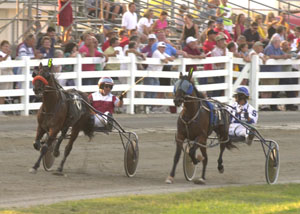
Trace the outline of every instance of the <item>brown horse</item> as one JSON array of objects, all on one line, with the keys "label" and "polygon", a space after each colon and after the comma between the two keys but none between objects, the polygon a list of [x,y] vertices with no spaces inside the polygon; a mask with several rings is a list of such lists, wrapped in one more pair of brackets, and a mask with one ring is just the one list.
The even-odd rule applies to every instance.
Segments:
[{"label": "brown horse", "polygon": [[[220,152],[218,160],[218,169],[220,173],[224,172],[223,162],[222,157],[225,147],[230,149],[235,147],[229,139],[228,132],[230,121],[230,116],[224,109],[220,108],[221,119],[217,124],[213,124],[210,120],[210,109],[207,102],[205,101],[205,97],[202,93],[198,92],[196,88],[191,80],[192,76],[192,72],[190,72],[188,76],[183,76],[180,72],[180,79],[175,83],[174,90],[175,96],[174,101],[175,105],[179,107],[183,102],[183,109],[181,112],[177,121],[177,132],[175,137],[176,145],[176,150],[174,158],[173,165],[170,175],[166,178],[166,183],[173,183],[177,164],[180,158],[181,152],[183,149],[183,144],[185,140],[194,141],[192,145],[193,145],[189,152],[191,158],[194,165],[202,161],[203,165],[201,178],[194,182],[205,184],[205,175],[208,159],[206,149],[206,140],[213,130],[217,134],[220,144]],[[197,148],[200,148],[203,157],[195,157]]]},{"label": "brown horse", "polygon": [[[57,170],[58,172],[62,172],[64,164],[72,149],[73,144],[81,130],[91,139],[93,135],[93,127],[92,114],[90,110],[81,100],[82,99],[88,101],[87,95],[74,89],[66,91],[62,89],[54,75],[51,71],[52,64],[47,67],[43,67],[41,63],[38,70],[33,72],[33,89],[36,96],[42,98],[42,105],[39,110],[37,116],[38,124],[34,147],[35,149],[40,150],[40,155],[37,161],[30,170],[30,172],[35,173],[39,167],[42,159],[51,145],[57,140],[56,137],[60,131],[61,135],[56,144],[53,153],[55,157],[59,156],[59,147],[69,128],[72,127],[72,129],[69,141],[65,149],[64,156]],[[48,137],[45,143],[41,145],[41,139],[47,132]]]}]

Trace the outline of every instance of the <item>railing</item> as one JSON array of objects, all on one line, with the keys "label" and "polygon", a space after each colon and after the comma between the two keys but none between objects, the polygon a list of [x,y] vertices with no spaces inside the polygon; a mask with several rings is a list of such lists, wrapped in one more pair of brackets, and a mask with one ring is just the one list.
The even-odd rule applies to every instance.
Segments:
[{"label": "railing", "polygon": [[[69,72],[57,73],[57,79],[75,79],[76,86],[63,87],[66,89],[73,88],[86,92],[93,92],[99,89],[97,85],[82,85],[81,83],[84,78],[99,78],[105,76],[115,77],[125,79],[120,83],[116,83],[112,92],[121,92],[129,89],[129,91],[124,99],[124,104],[127,108],[127,113],[134,114],[134,106],[143,105],[158,105],[173,106],[173,100],[166,98],[161,99],[157,98],[152,99],[136,96],[136,91],[140,94],[144,92],[156,92],[173,93],[173,86],[156,86],[139,84],[135,84],[136,79],[144,77],[153,77],[177,79],[179,76],[179,72],[185,73],[185,69],[186,65],[200,65],[208,64],[225,63],[225,69],[220,70],[198,71],[194,71],[193,78],[207,78],[225,76],[225,83],[218,83],[201,85],[197,85],[198,90],[207,92],[218,90],[224,90],[224,96],[214,97],[222,102],[228,103],[232,101],[232,96],[236,88],[239,87],[243,79],[249,79],[249,88],[251,92],[250,102],[257,109],[259,105],[266,104],[300,104],[300,98],[279,98],[265,99],[259,98],[259,93],[266,91],[274,92],[281,91],[300,91],[300,85],[259,85],[259,80],[263,78],[300,78],[300,72],[284,71],[286,72],[259,72],[259,66],[262,64],[257,56],[252,57],[251,63],[246,63],[241,59],[233,58],[231,54],[223,57],[210,57],[200,60],[184,58],[179,58],[167,64],[177,66],[177,71],[159,71],[137,70],[137,64],[151,64],[162,65],[159,59],[148,58],[144,61],[137,59],[133,54],[127,57],[117,58],[110,58],[108,63],[114,63],[127,64],[127,70],[81,71],[82,64],[94,64],[103,63],[102,58],[83,58],[79,55],[75,58],[57,58],[53,59],[53,65],[74,65],[74,72]],[[22,82],[22,89],[0,90],[0,97],[21,97],[21,103],[15,104],[4,104],[0,105],[0,111],[22,111],[22,114],[28,115],[30,110],[34,110],[39,109],[41,103],[30,103],[30,96],[34,96],[31,84],[32,79],[31,74],[31,70],[41,62],[43,65],[47,65],[48,59],[40,60],[31,60],[26,56],[22,60],[4,61],[0,63],[0,69],[9,67],[12,68],[18,67],[22,69],[22,74],[14,75],[4,75],[0,76],[0,83],[5,82]],[[266,65],[300,65],[300,60],[292,60],[268,60]],[[233,72],[233,64],[239,64],[244,66],[243,72]]]}]

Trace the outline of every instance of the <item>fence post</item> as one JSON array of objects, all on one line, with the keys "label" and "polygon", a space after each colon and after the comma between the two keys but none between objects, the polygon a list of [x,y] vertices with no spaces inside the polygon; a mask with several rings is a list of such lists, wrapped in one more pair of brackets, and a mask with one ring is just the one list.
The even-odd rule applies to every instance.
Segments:
[{"label": "fence post", "polygon": [[82,58],[80,54],[77,54],[77,62],[74,66],[74,72],[78,73],[77,74],[76,83],[77,81],[76,86],[77,84],[77,90],[81,90],[82,84],[82,74],[81,76],[82,70]]},{"label": "fence post", "polygon": [[228,101],[228,103],[230,103],[232,99],[233,93],[232,89],[233,87],[233,53],[229,52],[228,53],[227,55],[229,59],[227,63],[226,61],[225,68],[228,72],[228,76],[225,76],[225,83],[229,84],[228,85],[228,89],[226,90],[225,91],[225,97],[227,97]]},{"label": "fence post", "polygon": [[24,111],[22,111],[22,115],[28,116],[29,114],[30,94],[29,96],[30,88],[30,66],[29,61],[30,63],[30,57],[26,56],[23,56],[22,59],[23,60],[25,61],[25,67],[22,68],[22,72],[24,76],[25,74],[25,81],[23,85],[22,83],[22,87],[24,90],[24,96],[22,96],[21,101],[22,104],[24,104]]},{"label": "fence post", "polygon": [[260,72],[259,60],[259,56],[257,55],[253,55],[251,61],[250,67],[249,84],[251,95],[250,99],[250,103],[254,108],[258,110],[258,104],[259,94],[258,89],[259,83],[258,72]]},{"label": "fence post", "polygon": [[129,82],[130,86],[129,97],[129,104],[127,108],[127,113],[132,114],[134,114],[134,107],[135,89],[135,74],[137,70],[136,59],[136,58],[135,54],[131,53],[129,53],[130,62],[129,66],[130,74]]}]

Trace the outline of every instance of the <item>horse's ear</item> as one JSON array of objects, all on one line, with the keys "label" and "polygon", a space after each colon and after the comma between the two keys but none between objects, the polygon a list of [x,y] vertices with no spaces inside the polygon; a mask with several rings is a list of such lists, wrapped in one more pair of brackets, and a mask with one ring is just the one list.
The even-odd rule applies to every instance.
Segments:
[{"label": "horse's ear", "polygon": [[180,79],[183,77],[182,72],[180,72],[179,76],[179,80]]},{"label": "horse's ear", "polygon": [[39,66],[39,70],[43,70],[43,66],[41,62],[40,62]]},{"label": "horse's ear", "polygon": [[192,78],[193,72],[193,68],[191,68],[190,72],[189,70],[188,78],[189,82]]}]

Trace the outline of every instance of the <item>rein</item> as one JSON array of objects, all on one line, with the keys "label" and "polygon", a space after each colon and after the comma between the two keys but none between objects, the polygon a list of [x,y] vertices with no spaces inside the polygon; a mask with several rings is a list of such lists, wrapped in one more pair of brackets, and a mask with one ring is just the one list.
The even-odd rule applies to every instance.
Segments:
[{"label": "rein", "polygon": [[[181,114],[179,117],[185,126],[187,134],[187,137],[188,141],[190,137],[189,135],[189,131],[188,127],[190,123],[191,124],[194,120],[195,121],[197,117],[198,117],[202,107],[203,108],[205,107],[206,109],[206,107],[202,105],[202,100],[200,100],[200,105],[197,112],[196,113],[189,121],[185,121],[182,116]],[[187,95],[183,98],[189,97],[193,97],[194,96]],[[187,100],[183,101],[186,102],[187,102]]]}]

